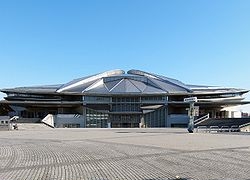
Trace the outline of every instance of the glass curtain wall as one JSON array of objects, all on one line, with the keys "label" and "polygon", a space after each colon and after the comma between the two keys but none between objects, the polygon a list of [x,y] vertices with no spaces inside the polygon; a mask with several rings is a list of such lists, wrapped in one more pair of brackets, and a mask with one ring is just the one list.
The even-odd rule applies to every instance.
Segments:
[{"label": "glass curtain wall", "polygon": [[140,112],[140,97],[113,97],[112,100],[112,112]]},{"label": "glass curtain wall", "polygon": [[99,112],[92,109],[87,108],[86,111],[86,127],[89,128],[106,128],[108,127],[108,123],[109,115],[106,113]]},{"label": "glass curtain wall", "polygon": [[113,97],[112,100],[112,105],[111,112],[116,114],[112,114],[110,117],[111,125],[112,128],[128,128],[139,127],[140,119],[140,115],[141,111],[140,106],[140,97]]},{"label": "glass curtain wall", "polygon": [[[110,98],[108,97],[91,97],[84,97],[85,102],[93,104],[97,102],[105,104],[110,106],[110,109],[105,109],[108,112],[100,112],[105,110],[101,109],[99,104],[99,110],[95,110],[91,108],[86,108],[86,127],[89,128],[93,127],[94,128],[107,128],[110,122],[111,127],[117,127],[124,128],[129,127],[127,128],[139,127],[142,116],[144,116],[144,120],[146,127],[165,127],[165,107],[162,107],[152,112],[143,115],[142,111],[141,106],[144,106],[158,104],[162,104],[166,102],[166,97],[162,96],[138,97],[140,96],[115,96]],[[96,105],[95,109],[98,107]]]},{"label": "glass curtain wall", "polygon": [[155,111],[145,114],[144,115],[145,126],[148,127],[166,127],[165,120],[166,115],[165,111],[165,107],[161,107],[163,108],[156,109]]},{"label": "glass curtain wall", "polygon": [[111,127],[114,128],[137,128],[139,127],[140,119],[140,115],[136,114],[126,115],[123,114],[123,115],[118,114],[120,115],[111,115],[110,117],[111,123]]}]

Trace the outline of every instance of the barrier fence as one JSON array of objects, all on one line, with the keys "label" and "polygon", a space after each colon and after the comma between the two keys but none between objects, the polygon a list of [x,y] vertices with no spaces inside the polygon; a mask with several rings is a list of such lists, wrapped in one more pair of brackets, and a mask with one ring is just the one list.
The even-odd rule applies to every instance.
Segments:
[{"label": "barrier fence", "polygon": [[239,126],[235,125],[231,125],[233,126],[220,126],[222,127],[216,126],[199,126],[196,128],[196,132],[212,133],[225,132],[240,132],[240,130]]}]

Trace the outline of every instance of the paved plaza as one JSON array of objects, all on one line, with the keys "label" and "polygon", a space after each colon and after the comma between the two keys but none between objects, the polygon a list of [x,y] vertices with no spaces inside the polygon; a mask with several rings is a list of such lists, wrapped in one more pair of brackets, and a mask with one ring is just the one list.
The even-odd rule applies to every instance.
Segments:
[{"label": "paved plaza", "polygon": [[200,133],[188,134],[185,129],[80,129],[75,129],[21,128],[17,131],[0,131],[0,180],[128,180],[163,180],[168,179],[173,180],[177,179],[188,180],[194,179],[207,180],[225,179],[229,180],[250,179],[250,135],[242,134],[216,134]]}]

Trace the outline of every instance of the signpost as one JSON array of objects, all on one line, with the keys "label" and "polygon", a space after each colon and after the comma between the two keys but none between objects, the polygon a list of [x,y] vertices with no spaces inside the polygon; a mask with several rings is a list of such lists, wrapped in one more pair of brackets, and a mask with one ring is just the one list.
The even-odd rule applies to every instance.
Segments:
[{"label": "signpost", "polygon": [[184,98],[184,102],[188,102],[189,104],[189,110],[188,114],[190,119],[189,118],[188,131],[189,133],[193,133],[194,127],[194,123],[195,109],[197,112],[197,107],[194,106],[194,103],[197,102],[197,97],[190,97],[188,98]]},{"label": "signpost", "polygon": [[197,97],[190,97],[188,98],[184,98],[184,102],[190,102],[188,103],[193,102],[197,102]]}]

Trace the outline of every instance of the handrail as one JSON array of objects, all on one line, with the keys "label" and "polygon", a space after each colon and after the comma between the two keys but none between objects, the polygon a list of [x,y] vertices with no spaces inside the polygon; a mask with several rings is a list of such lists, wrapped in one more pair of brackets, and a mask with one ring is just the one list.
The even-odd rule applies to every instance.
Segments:
[{"label": "handrail", "polygon": [[209,119],[209,112],[208,114],[199,118],[194,121],[194,124],[197,125],[203,122],[208,119]]},{"label": "handrail", "polygon": [[216,126],[199,126],[196,128],[196,132],[207,132],[205,133],[209,132],[207,133],[222,132],[240,132],[240,128],[236,125],[232,125],[231,127],[227,126],[220,126],[222,127]]}]

